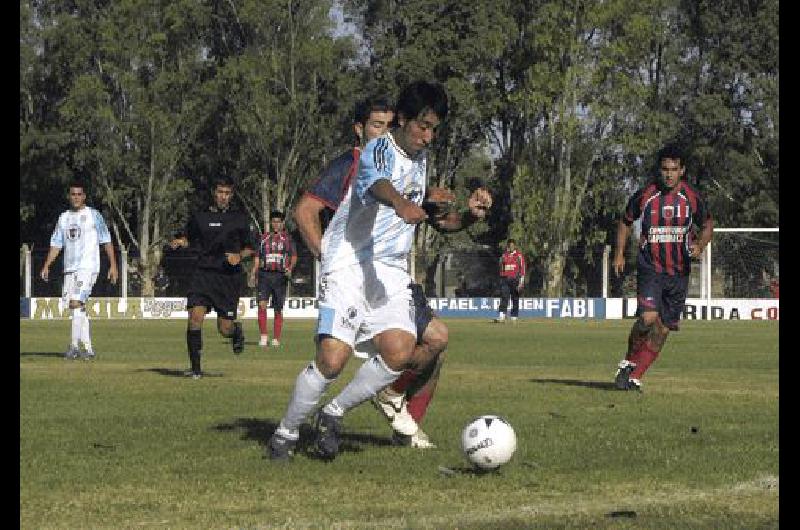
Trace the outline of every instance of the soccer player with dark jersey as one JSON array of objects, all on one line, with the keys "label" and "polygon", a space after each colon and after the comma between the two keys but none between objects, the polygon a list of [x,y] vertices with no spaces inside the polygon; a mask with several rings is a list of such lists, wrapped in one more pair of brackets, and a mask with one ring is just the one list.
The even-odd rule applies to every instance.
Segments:
[{"label": "soccer player with dark jersey", "polygon": [[217,329],[224,337],[231,338],[233,353],[240,354],[244,347],[244,334],[240,323],[235,322],[243,277],[241,259],[253,255],[253,234],[246,214],[231,207],[234,185],[230,178],[222,177],[215,180],[213,187],[214,203],[206,210],[195,212],[189,217],[184,234],[172,240],[170,245],[173,249],[191,247],[199,254],[187,295],[188,324],[186,336],[190,367],[187,374],[198,380],[201,376],[202,325],[206,314],[213,308],[217,314]]},{"label": "soccer player with dark jersey", "polygon": [[698,192],[683,179],[685,171],[685,157],[677,146],[671,144],[664,147],[658,154],[660,176],[633,195],[628,202],[617,231],[617,242],[613,265],[616,275],[623,273],[625,247],[635,220],[641,219],[641,231],[637,264],[637,319],[629,334],[628,349],[624,359],[619,363],[615,378],[616,387],[621,390],[641,390],[641,378],[658,356],[670,331],[679,329],[679,320],[686,299],[692,258],[698,258],[713,236],[713,221],[705,201]]},{"label": "soccer player with dark jersey", "polygon": [[516,247],[516,241],[510,238],[507,243],[505,252],[501,255],[500,262],[501,298],[498,317],[493,322],[504,322],[506,318],[506,313],[509,303],[509,299],[511,302],[511,310],[509,313],[510,320],[516,323],[519,313],[519,304],[520,294],[524,286],[526,271],[526,265],[524,256]]},{"label": "soccer player with dark jersey", "polygon": [[[408,369],[391,385],[379,392],[372,402],[389,422],[393,430],[393,443],[400,445],[407,445],[417,448],[430,448],[435,446],[419,426],[426,413],[437,384],[448,341],[448,329],[429,306],[421,286],[417,284],[410,284],[416,311],[417,343],[413,358],[418,368]],[[319,257],[324,227],[341,202],[357,170],[362,147],[368,142],[384,134],[395,116],[391,106],[386,98],[374,98],[359,102],[355,109],[353,127],[357,142],[355,146],[335,159],[325,168],[320,176],[304,193],[294,211],[294,216],[304,240],[314,255]],[[436,228],[447,231],[463,229],[479,219],[468,210],[464,213],[450,212],[445,207],[439,208],[437,204],[443,205],[454,198],[448,190],[430,188],[430,203],[424,205]],[[491,205],[491,196],[485,189],[475,191],[470,203],[488,209]]]},{"label": "soccer player with dark jersey", "polygon": [[274,316],[272,346],[280,346],[280,340],[283,321],[282,310],[284,306],[288,281],[297,262],[298,257],[293,239],[285,229],[283,212],[275,210],[270,213],[270,230],[261,235],[251,274],[251,283],[255,283],[257,287],[258,315],[258,323],[261,335],[259,345],[266,347],[269,343],[267,320],[267,304],[271,299],[271,305],[274,311]]}]

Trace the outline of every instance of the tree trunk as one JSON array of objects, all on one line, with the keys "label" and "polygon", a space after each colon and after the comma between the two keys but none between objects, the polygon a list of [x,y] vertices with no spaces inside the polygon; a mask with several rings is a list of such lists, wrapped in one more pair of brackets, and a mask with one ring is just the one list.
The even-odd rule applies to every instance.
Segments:
[{"label": "tree trunk", "polygon": [[141,296],[145,297],[151,297],[155,295],[155,291],[154,278],[161,262],[163,253],[159,246],[142,253],[142,258],[140,262],[139,272],[141,276],[142,288]]},{"label": "tree trunk", "polygon": [[562,243],[556,250],[548,255],[545,262],[545,284],[544,286],[545,296],[549,298],[558,298],[563,296],[563,277],[567,254],[568,245]]}]

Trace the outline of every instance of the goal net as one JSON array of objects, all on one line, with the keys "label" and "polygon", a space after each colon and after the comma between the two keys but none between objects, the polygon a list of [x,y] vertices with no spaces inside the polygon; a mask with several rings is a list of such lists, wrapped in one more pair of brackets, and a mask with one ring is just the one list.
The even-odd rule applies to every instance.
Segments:
[{"label": "goal net", "polygon": [[714,233],[710,246],[711,298],[777,298],[779,287],[779,228],[717,228]]}]

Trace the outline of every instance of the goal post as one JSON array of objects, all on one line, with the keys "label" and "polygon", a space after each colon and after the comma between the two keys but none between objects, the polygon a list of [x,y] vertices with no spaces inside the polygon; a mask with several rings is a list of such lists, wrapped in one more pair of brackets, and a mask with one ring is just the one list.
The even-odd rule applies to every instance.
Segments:
[{"label": "goal post", "polygon": [[[708,307],[711,307],[711,298],[774,298],[778,296],[779,280],[779,228],[715,228],[713,238],[704,251],[702,262],[702,291]],[[707,320],[711,318],[710,310],[706,315]]]}]

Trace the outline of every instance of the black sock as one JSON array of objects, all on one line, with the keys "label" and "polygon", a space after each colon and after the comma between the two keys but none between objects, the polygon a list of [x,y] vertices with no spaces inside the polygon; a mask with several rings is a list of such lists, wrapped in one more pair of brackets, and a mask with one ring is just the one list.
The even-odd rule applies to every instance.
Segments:
[{"label": "black sock", "polygon": [[201,367],[200,360],[202,344],[202,330],[196,330],[188,329],[186,335],[188,352],[192,371],[195,372],[201,372]]}]

